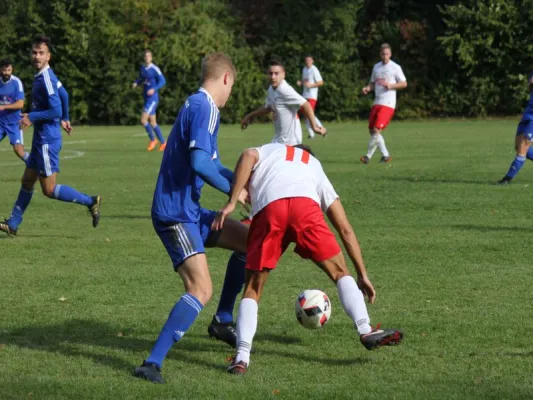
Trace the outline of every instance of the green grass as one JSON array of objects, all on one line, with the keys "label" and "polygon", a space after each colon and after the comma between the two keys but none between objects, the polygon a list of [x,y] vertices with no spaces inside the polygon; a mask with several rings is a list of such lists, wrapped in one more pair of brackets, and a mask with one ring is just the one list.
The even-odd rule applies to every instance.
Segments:
[{"label": "green grass", "polygon": [[[401,346],[368,352],[360,344],[348,318],[343,314],[334,285],[319,271],[290,252],[285,255],[267,285],[259,313],[259,326],[249,374],[243,378],[226,375],[224,368],[231,349],[208,338],[206,330],[215,308],[229,254],[219,249],[207,252],[216,294],[185,338],[171,351],[162,371],[168,384],[159,386],[132,378],[131,371],[147,355],[170,309],[184,289],[151,225],[150,206],[161,154],[145,152],[146,140],[140,127],[77,128],[73,137],[65,138],[62,156],[84,155],[62,160],[59,181],[104,198],[101,224],[94,230],[84,208],[45,199],[38,189],[16,239],[0,237],[0,398],[5,399],[171,399],[323,399],[504,399],[533,397],[533,368],[530,239],[533,229],[529,215],[533,185],[533,167],[528,162],[514,184],[503,188],[494,184],[505,173],[513,157],[515,120],[437,121],[392,124],[385,136],[394,159],[391,165],[379,164],[376,156],[369,165],[361,165],[357,158],[366,151],[368,135],[364,124],[330,124],[330,137],[313,141],[314,148],[344,204],[361,242],[370,276],[377,290],[377,303],[368,307],[373,322],[404,329],[407,337]],[[332,298],[333,313],[329,324],[320,331],[305,330],[296,323],[293,306],[297,295],[306,288],[321,288]],[[244,134],[235,126],[222,126],[219,142],[223,163],[232,167],[244,147],[269,142],[273,127],[253,125]],[[0,148],[0,215],[8,215],[17,194],[23,168],[4,141]],[[218,209],[226,198],[208,187],[204,190],[204,206]]]}]

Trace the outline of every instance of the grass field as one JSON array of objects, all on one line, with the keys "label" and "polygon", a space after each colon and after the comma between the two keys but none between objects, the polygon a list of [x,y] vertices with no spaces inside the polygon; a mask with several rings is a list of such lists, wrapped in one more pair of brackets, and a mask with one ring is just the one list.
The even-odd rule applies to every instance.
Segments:
[{"label": "grass field", "polygon": [[[248,376],[229,376],[224,370],[231,348],[209,339],[206,330],[215,309],[229,253],[218,249],[208,253],[216,294],[188,334],[170,353],[162,369],[167,385],[154,385],[131,376],[132,370],[146,357],[169,311],[184,289],[151,225],[150,206],[161,153],[147,153],[141,127],[108,127],[78,128],[64,142],[59,181],[104,198],[100,226],[94,230],[84,208],[47,199],[37,190],[16,238],[0,237],[0,399],[377,399],[533,399],[532,290],[530,243],[533,227],[527,213],[533,197],[533,166],[528,162],[512,186],[495,186],[513,160],[514,120],[393,123],[384,137],[395,160],[389,165],[380,164],[376,156],[368,166],[357,161],[365,151],[368,137],[364,123],[329,125],[330,136],[311,143],[342,200],[361,242],[370,277],[377,291],[377,303],[368,307],[373,323],[405,329],[406,337],[401,346],[369,352],[360,345],[350,320],[343,314],[334,285],[317,269],[288,251],[267,285],[259,313],[259,326]],[[332,319],[324,329],[310,332],[297,324],[294,314],[295,297],[307,287],[325,290],[332,300]],[[222,126],[219,142],[223,162],[232,168],[242,148],[270,141],[272,126],[253,125],[244,134],[235,126]],[[5,140],[0,147],[0,215],[8,216],[18,191],[22,167]],[[219,208],[226,198],[210,188],[205,188],[203,206]]]}]

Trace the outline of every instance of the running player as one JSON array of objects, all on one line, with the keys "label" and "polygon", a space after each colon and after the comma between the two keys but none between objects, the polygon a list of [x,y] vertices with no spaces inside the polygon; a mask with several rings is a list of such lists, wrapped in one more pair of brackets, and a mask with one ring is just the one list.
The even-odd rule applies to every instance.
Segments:
[{"label": "running player", "polygon": [[165,139],[157,123],[156,116],[157,107],[159,102],[159,96],[158,92],[166,83],[165,78],[161,71],[156,65],[152,63],[152,53],[149,49],[144,51],[144,65],[141,66],[138,79],[132,85],[133,89],[139,85],[143,84],[143,91],[144,105],[141,117],[141,123],[146,130],[150,140],[147,150],[150,151],[154,150],[158,142],[154,137],[154,130],[160,143],[159,151],[164,151],[166,144]]},{"label": "running player", "polygon": [[369,119],[369,129],[370,137],[367,155],[360,157],[360,161],[365,164],[369,163],[377,147],[382,154],[380,162],[389,163],[392,159],[386,147],[384,139],[381,133],[388,125],[393,117],[396,105],[396,90],[407,88],[407,81],[400,65],[391,60],[391,48],[389,44],[385,43],[381,45],[380,52],[381,61],[374,65],[369,85],[365,86],[362,90],[362,94],[366,95],[371,91],[375,91],[375,98]]},{"label": "running player", "polygon": [[[390,329],[384,330],[372,328],[364,300],[365,293],[372,304],[375,300],[376,293],[368,277],[356,236],[336,193],[318,161],[306,146],[289,146],[278,144],[269,144],[261,147],[248,149],[243,153],[236,166],[234,184],[229,202],[219,213],[213,224],[214,229],[221,229],[226,218],[235,208],[241,190],[249,184],[251,198],[253,218],[249,234],[244,295],[239,307],[237,322],[237,355],[228,367],[228,372],[234,374],[244,374],[248,368],[253,338],[257,328],[258,303],[269,272],[276,268],[278,260],[291,242],[296,242],[295,252],[305,259],[312,259],[336,284],[342,306],[353,322],[363,346],[369,350],[385,345],[399,344],[403,336],[401,331]],[[339,234],[346,250],[356,269],[357,283],[347,268],[342,251],[324,218],[323,211]]]},{"label": "running player", "polygon": [[[306,66],[302,69],[302,80],[297,80],[297,86],[303,86],[302,95],[309,103],[315,113],[319,88],[324,84],[323,79],[318,68],[314,65],[314,61],[312,55],[307,55],[305,58],[305,62]],[[305,121],[308,132],[308,138],[314,139],[314,132],[308,119],[306,117]],[[322,126],[320,121],[315,115],[315,120],[318,126]]]}]

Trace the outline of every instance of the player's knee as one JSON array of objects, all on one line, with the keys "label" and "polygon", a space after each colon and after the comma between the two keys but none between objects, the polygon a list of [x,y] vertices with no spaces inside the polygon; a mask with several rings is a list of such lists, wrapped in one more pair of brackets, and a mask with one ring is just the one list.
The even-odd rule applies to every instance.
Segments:
[{"label": "player's knee", "polygon": [[345,276],[349,276],[351,275],[348,270],[344,269],[342,270],[338,270],[334,272],[331,276],[331,279],[336,283],[341,279],[345,277]]},{"label": "player's knee", "polygon": [[212,285],[205,284],[203,285],[198,285],[193,288],[191,288],[187,291],[197,298],[200,303],[205,306],[210,300],[212,296]]},{"label": "player's knee", "polygon": [[141,125],[145,126],[148,123],[148,119],[144,117],[142,117],[140,121]]},{"label": "player's knee", "polygon": [[54,198],[54,192],[55,186],[47,185],[43,185],[42,187],[42,191],[45,196],[49,198]]}]

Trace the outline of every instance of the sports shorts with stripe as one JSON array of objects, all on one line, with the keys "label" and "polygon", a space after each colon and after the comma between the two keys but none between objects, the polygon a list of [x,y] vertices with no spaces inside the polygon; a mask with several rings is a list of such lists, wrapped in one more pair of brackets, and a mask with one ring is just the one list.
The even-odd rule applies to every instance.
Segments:
[{"label": "sports shorts with stripe", "polygon": [[175,271],[188,258],[196,254],[205,253],[205,248],[214,247],[221,232],[211,230],[211,225],[216,216],[216,211],[207,210],[202,208],[200,211],[200,219],[196,222],[168,223],[152,218],[153,226],[167,251],[172,261]]},{"label": "sports shorts with stripe", "polygon": [[59,166],[59,156],[62,146],[61,140],[45,144],[33,144],[31,150],[29,157],[26,163],[28,168],[37,170],[40,175],[48,177],[60,171]]},{"label": "sports shorts with stripe", "polygon": [[159,101],[156,99],[149,98],[145,100],[143,108],[143,112],[151,116],[156,115],[157,109],[157,108]]}]

